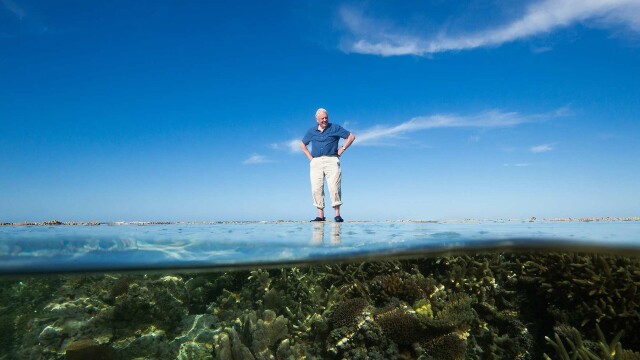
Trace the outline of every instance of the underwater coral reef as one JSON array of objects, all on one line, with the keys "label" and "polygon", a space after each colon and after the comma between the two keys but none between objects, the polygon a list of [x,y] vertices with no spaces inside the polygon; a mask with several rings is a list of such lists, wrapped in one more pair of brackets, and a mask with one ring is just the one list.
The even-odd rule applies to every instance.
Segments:
[{"label": "underwater coral reef", "polygon": [[320,265],[211,273],[64,275],[1,280],[0,286],[0,359],[213,359],[226,360],[261,359],[640,359],[640,291],[640,259],[615,255],[564,253],[489,253],[485,254]]}]

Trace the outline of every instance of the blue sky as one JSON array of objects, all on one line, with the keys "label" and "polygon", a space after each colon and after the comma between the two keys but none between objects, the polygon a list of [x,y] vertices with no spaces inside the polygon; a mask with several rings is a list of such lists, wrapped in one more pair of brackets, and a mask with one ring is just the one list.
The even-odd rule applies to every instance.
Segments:
[{"label": "blue sky", "polygon": [[58,1],[0,0],[0,221],[187,221],[309,219],[315,216],[308,181],[308,160],[294,145],[313,124],[316,108],[327,107],[331,120],[356,134],[356,141],[343,157],[343,216],[347,219],[434,219],[623,216],[640,216],[640,0],[481,1],[361,2],[284,1],[279,3],[230,1]]}]

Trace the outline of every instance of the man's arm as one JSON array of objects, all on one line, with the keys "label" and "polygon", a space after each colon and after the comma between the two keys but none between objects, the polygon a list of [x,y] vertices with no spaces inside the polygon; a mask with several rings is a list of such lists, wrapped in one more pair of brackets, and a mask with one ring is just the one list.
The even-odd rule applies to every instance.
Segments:
[{"label": "man's arm", "polygon": [[337,152],[338,156],[341,156],[348,147],[352,144],[355,139],[355,137],[353,133],[350,133],[347,139],[344,144],[341,148],[339,148]]},{"label": "man's arm", "polygon": [[302,142],[300,143],[300,147],[305,154],[309,160],[310,162],[313,158],[306,145]]}]

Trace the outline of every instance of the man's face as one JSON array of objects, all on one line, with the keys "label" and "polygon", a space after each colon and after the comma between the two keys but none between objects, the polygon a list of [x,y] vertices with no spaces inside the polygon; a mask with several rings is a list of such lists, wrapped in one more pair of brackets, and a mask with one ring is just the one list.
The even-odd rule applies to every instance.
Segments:
[{"label": "man's face", "polygon": [[317,114],[316,119],[319,126],[320,127],[324,129],[327,126],[328,122],[328,114],[325,112],[321,112]]}]

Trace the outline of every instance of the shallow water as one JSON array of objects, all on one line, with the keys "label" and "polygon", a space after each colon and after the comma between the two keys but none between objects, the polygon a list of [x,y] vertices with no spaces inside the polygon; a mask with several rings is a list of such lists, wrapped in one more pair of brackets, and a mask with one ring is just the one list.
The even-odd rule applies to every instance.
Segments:
[{"label": "shallow water", "polygon": [[232,268],[374,258],[411,254],[434,255],[474,250],[522,250],[539,249],[575,251],[579,250],[617,252],[632,255],[640,254],[640,221],[543,222],[517,221],[417,222],[389,221],[383,222],[312,223],[306,222],[249,222],[241,223],[152,225],[120,224],[93,226],[0,226],[0,275],[75,271],[79,272],[98,271]]},{"label": "shallow water", "polygon": [[640,221],[557,222],[553,221],[468,221],[464,222],[350,222],[342,223],[272,222],[152,225],[144,224],[115,224],[95,226],[0,226],[0,355],[0,359],[471,359],[614,358],[614,353],[640,359]]}]

